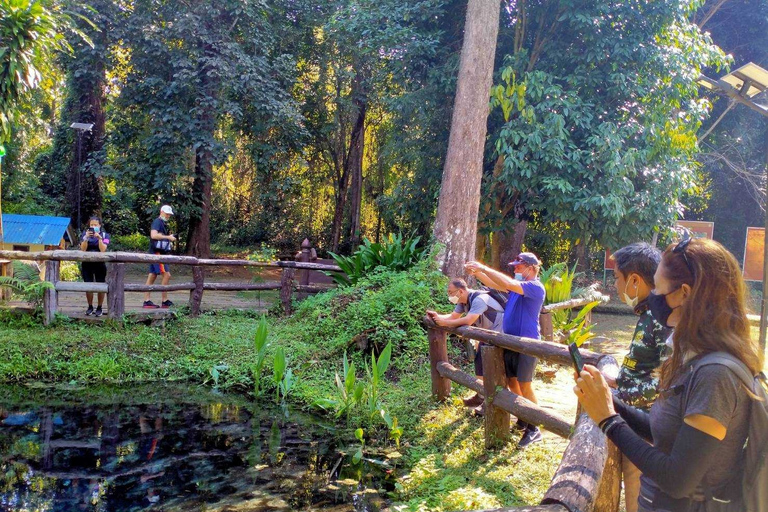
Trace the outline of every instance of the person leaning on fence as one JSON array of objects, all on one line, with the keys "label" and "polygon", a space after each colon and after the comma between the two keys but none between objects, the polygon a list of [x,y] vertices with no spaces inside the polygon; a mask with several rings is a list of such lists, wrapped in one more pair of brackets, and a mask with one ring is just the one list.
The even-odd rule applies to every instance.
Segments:
[{"label": "person leaning on fence", "polygon": [[[541,262],[535,254],[527,252],[518,255],[509,265],[515,273],[514,279],[503,273],[492,269],[476,261],[465,264],[467,271],[489,287],[509,294],[503,318],[503,333],[535,339],[540,339],[540,329],[539,316],[546,294],[544,287],[538,278]],[[509,389],[514,393],[520,395],[537,404],[532,384],[538,359],[532,356],[511,351],[511,356],[505,355],[505,365],[507,357],[512,358],[512,377],[508,378]],[[525,431],[517,446],[523,448],[532,443],[541,441],[543,437],[538,427],[518,419],[517,426]]]},{"label": "person leaning on fence", "polygon": [[[88,252],[105,252],[110,242],[109,234],[102,230],[101,223],[101,218],[94,216],[89,219],[89,226],[83,233],[80,240],[80,250]],[[81,266],[81,274],[84,282],[105,282],[107,270],[105,262],[83,262]],[[99,291],[97,306],[95,311],[93,305],[93,292],[86,292],[86,297],[88,305],[85,315],[89,316],[92,314],[97,317],[102,316],[105,293]]]},{"label": "person leaning on fence", "polygon": [[[502,332],[503,306],[486,290],[469,289],[465,280],[458,278],[450,280],[447,290],[449,301],[456,306],[451,314],[441,315],[434,311],[427,311],[427,315],[433,319],[437,325],[452,327],[471,325],[481,328],[498,332]],[[463,401],[466,407],[473,407],[478,415],[483,415],[483,396],[475,392],[475,395]],[[480,343],[475,352],[474,363],[476,376],[481,380],[483,375],[481,349],[484,343]]]},{"label": "person leaning on fence", "polygon": [[[765,446],[768,442],[766,395],[757,377],[763,365],[762,356],[751,336],[745,306],[746,288],[736,259],[719,243],[710,240],[689,238],[665,250],[655,275],[655,290],[647,299],[653,316],[663,325],[674,328],[672,337],[673,353],[662,365],[659,396],[648,413],[625,404],[613,395],[604,378],[595,367],[587,365],[577,378],[574,391],[584,409],[614,443],[642,472],[638,511],[643,512],[665,512],[767,510],[768,486]],[[762,499],[756,508],[753,500],[759,493]],[[756,478],[753,486],[742,486]],[[761,420],[764,428],[754,428]]]},{"label": "person leaning on fence", "polygon": [[[616,379],[606,376],[606,380],[609,386],[616,389],[615,393],[625,404],[642,409],[647,410],[658,395],[658,380],[653,374],[661,364],[666,348],[665,342],[670,333],[669,329],[664,327],[655,320],[649,309],[648,298],[654,286],[654,276],[661,258],[661,252],[656,248],[646,243],[636,243],[624,247],[614,253],[612,257],[616,264],[614,270],[616,291],[623,302],[633,308],[635,314],[639,316],[629,348]],[[636,512],[640,487],[640,472],[627,457],[623,457],[621,465],[625,496],[626,512]]]},{"label": "person leaning on fence", "polygon": [[[150,254],[161,255],[170,253],[172,249],[172,244],[176,242],[176,237],[170,233],[168,222],[173,214],[172,208],[168,205],[161,206],[159,217],[154,220],[151,226],[150,239]],[[165,285],[169,284],[171,276],[170,270],[167,265],[160,263],[154,263],[149,265],[149,274],[146,283],[148,286],[154,284],[157,276],[162,274],[162,284]],[[145,293],[143,308],[153,309],[159,307],[168,308],[174,305],[168,298],[168,291],[162,291],[162,301],[160,306],[153,303],[150,299],[150,292]]]}]

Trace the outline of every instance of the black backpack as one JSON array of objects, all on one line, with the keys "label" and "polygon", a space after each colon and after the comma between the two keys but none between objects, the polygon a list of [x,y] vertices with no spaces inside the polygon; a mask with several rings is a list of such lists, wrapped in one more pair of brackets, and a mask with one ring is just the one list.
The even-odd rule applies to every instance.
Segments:
[{"label": "black backpack", "polygon": [[508,300],[508,296],[497,290],[488,288],[483,286],[479,289],[469,294],[468,301],[466,305],[466,311],[468,312],[471,308],[472,301],[480,294],[487,294],[499,304],[501,308],[500,310],[496,310],[490,307],[486,309],[486,310],[483,314],[492,324],[496,322],[497,316],[499,313],[503,314],[505,308]]},{"label": "black backpack", "polygon": [[[738,510],[742,512],[768,512],[768,443],[768,394],[766,390],[766,377],[762,372],[753,377],[746,366],[737,358],[725,352],[715,352],[704,356],[694,364],[690,375],[692,380],[694,372],[705,365],[718,364],[725,366],[731,370],[759,400],[752,399],[749,420],[748,437],[743,449],[743,456],[744,466],[740,484],[742,503],[720,506],[717,510]],[[737,485],[735,480],[733,486]]]}]

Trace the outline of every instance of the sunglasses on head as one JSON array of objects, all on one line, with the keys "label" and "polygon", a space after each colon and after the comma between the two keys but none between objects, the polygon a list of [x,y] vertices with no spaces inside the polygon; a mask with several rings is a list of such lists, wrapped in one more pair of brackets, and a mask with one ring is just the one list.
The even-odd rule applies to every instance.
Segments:
[{"label": "sunglasses on head", "polygon": [[689,244],[693,237],[688,236],[682,240],[673,248],[672,252],[675,254],[681,254],[688,269],[692,276],[696,277],[695,276],[694,268],[687,257],[686,252],[685,252]]}]

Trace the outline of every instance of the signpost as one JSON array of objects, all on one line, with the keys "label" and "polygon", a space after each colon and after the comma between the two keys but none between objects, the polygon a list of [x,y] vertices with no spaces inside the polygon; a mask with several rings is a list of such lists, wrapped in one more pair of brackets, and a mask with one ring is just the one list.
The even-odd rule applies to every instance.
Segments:
[{"label": "signpost", "polygon": [[759,282],[763,281],[764,273],[764,256],[765,234],[765,228],[757,227],[747,227],[743,264],[743,276],[746,281],[755,281]]},{"label": "signpost", "polygon": [[680,220],[676,222],[676,226],[684,228],[688,230],[693,238],[700,238],[713,239],[714,226],[714,222],[702,221],[694,221]]}]

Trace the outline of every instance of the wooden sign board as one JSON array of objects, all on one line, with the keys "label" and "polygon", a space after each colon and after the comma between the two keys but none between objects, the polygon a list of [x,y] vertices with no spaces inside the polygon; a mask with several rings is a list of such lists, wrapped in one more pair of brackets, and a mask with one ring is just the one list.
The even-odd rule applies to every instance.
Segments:
[{"label": "wooden sign board", "polygon": [[763,281],[764,258],[765,228],[751,227],[747,227],[743,266],[743,275],[745,280],[750,281]]},{"label": "wooden sign board", "polygon": [[682,227],[687,229],[690,231],[693,238],[702,238],[713,239],[714,226],[714,222],[700,221],[690,221],[680,220],[676,222],[676,226]]},{"label": "wooden sign board", "polygon": [[616,265],[616,263],[611,257],[612,253],[610,249],[606,249],[605,251],[604,260],[604,270],[614,270]]}]

